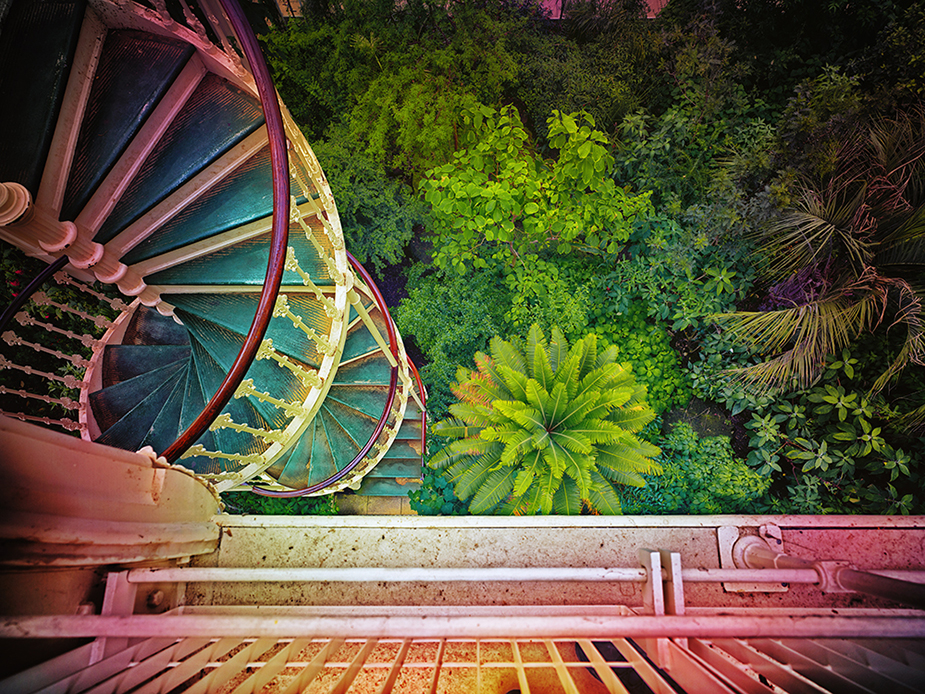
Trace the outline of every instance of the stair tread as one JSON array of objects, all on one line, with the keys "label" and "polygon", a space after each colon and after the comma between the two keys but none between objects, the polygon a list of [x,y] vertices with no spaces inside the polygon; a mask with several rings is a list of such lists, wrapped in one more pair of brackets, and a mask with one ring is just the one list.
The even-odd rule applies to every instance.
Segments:
[{"label": "stair tread", "polygon": [[295,446],[278,479],[280,483],[295,489],[305,488],[315,481],[321,481],[328,478],[337,472],[327,441],[321,418],[317,415]]},{"label": "stair tread", "polygon": [[422,472],[422,465],[420,457],[415,458],[383,458],[365,477],[380,478],[417,478],[421,476]]},{"label": "stair tread", "polygon": [[[272,170],[268,147],[264,147],[160,227],[157,234],[148,237],[127,253],[123,260],[127,264],[133,264],[183,247],[272,215]],[[296,182],[292,181],[290,185],[290,195],[296,198],[298,205],[305,202]],[[245,277],[259,270],[261,282],[265,274],[266,260],[261,267],[243,267]],[[290,228],[290,234],[301,233],[301,227],[294,225]],[[313,256],[317,260],[317,253],[313,252],[310,257],[306,255],[305,261],[311,265]]]},{"label": "stair tread", "polygon": [[[201,344],[194,338],[191,342],[193,348],[192,355],[199,378],[204,400],[210,399],[216,392],[226,374]],[[216,445],[221,452],[245,455],[261,452],[267,448],[267,444],[244,432],[239,432],[226,428],[211,431]],[[222,411],[229,413],[234,422],[256,428],[268,428],[267,424],[253,406],[244,399],[232,398]],[[241,466],[238,462],[221,460],[217,462],[222,470],[232,470]]]},{"label": "stair tread", "polygon": [[[178,429],[178,434],[185,432],[203,410],[206,404],[200,383],[195,361],[191,358],[185,393],[183,399]],[[199,473],[216,473],[220,471],[219,465],[210,458],[200,456],[181,459],[179,463]],[[195,443],[201,445],[208,450],[216,450],[217,446],[212,432],[207,430],[199,438]]]},{"label": "stair tread", "polygon": [[407,496],[408,492],[418,490],[421,486],[420,482],[413,478],[395,478],[375,477],[365,476],[356,494],[366,496]]},{"label": "stair tread", "polygon": [[[266,233],[237,243],[152,274],[145,278],[150,285],[248,285],[260,286],[264,283],[269,254],[271,234]],[[292,225],[289,230],[288,246],[293,247],[301,268],[309,275],[318,286],[328,286],[332,284],[327,267],[319,258],[316,250],[305,236],[300,225]],[[165,251],[147,253],[147,247],[140,245],[122,259],[128,264],[139,262]],[[302,285],[302,279],[296,273],[286,270],[283,275],[283,284]],[[219,232],[210,231],[202,236],[207,239]],[[327,240],[318,235],[323,245],[328,246]]]},{"label": "stair tread", "polygon": [[[186,314],[185,323],[198,342],[205,348],[220,367],[227,373],[233,364],[244,342],[244,337],[196,316]],[[301,402],[308,396],[309,389],[290,371],[269,360],[254,360],[244,376],[253,380],[258,389],[280,399]],[[249,403],[258,410],[263,418],[277,428],[284,428],[291,418],[282,410],[271,404],[250,398]]]},{"label": "stair tread", "polygon": [[63,203],[61,219],[74,219],[129,144],[143,122],[153,110],[194,51],[190,44],[133,30],[112,30],[107,33],[100,57],[77,142]]},{"label": "stair tread", "polygon": [[150,446],[159,454],[163,453],[177,438],[179,433],[178,429],[189,372],[189,363],[188,361],[183,370],[178,376],[171,392],[141,443],[141,447]]},{"label": "stair tread", "polygon": [[188,361],[190,356],[190,349],[188,345],[106,345],[103,355],[102,373],[103,379],[103,388],[178,361]]},{"label": "stair tread", "polygon": [[8,7],[0,25],[0,92],[7,107],[0,109],[0,132],[13,135],[0,138],[0,181],[18,181],[36,195],[68,80],[71,60],[75,50],[86,4],[85,0],[75,0],[50,3],[19,0]]},{"label": "stair tread", "polygon": [[[188,320],[190,316],[199,317],[240,335],[246,335],[250,328],[259,299],[259,294],[211,294],[170,294],[164,296],[165,300],[174,305],[181,320]],[[321,360],[314,343],[300,330],[294,327],[287,317],[272,318],[265,337],[272,339],[275,350],[316,368]],[[331,323],[313,297],[290,297],[290,304],[296,314],[301,315],[306,324],[320,327],[321,331],[327,329],[323,327]]]},{"label": "stair tread", "polygon": [[[163,367],[165,372],[173,369],[169,375],[157,380],[157,385],[142,397],[114,423],[103,431],[96,442],[128,450],[138,450],[155,420],[173,391],[184,369],[178,365],[175,367]],[[106,390],[113,390],[132,381],[127,381]],[[144,375],[131,380],[143,379],[154,372]]]},{"label": "stair tread", "polygon": [[170,317],[163,316],[155,310],[142,305],[137,307],[122,338],[122,344],[127,345],[189,345],[189,340],[187,328]]},{"label": "stair tread", "polygon": [[[322,406],[322,410],[338,423],[350,441],[350,444],[341,448],[334,448],[335,460],[339,469],[353,458],[355,454],[367,443],[370,437],[374,433],[379,417],[370,417],[331,399],[326,399]],[[348,459],[344,460],[348,455]]]},{"label": "stair tread", "polygon": [[[378,343],[358,314],[351,314],[356,316],[356,320],[351,322],[345,344],[342,360],[346,361],[366,354],[382,350]],[[384,341],[388,344],[388,334],[385,321],[377,308],[367,308],[368,312]],[[355,311],[355,307],[351,306],[351,310]]]},{"label": "stair tread", "polygon": [[258,101],[218,76],[211,73],[204,77],[149,155],[93,239],[100,244],[108,242],[127,226],[264,123]]},{"label": "stair tread", "polygon": [[352,384],[340,384],[332,386],[325,401],[337,402],[344,406],[349,407],[377,420],[382,414],[387,401],[388,388],[383,386],[368,386]]},{"label": "stair tread", "polygon": [[151,393],[157,389],[172,377],[184,366],[183,362],[175,362],[165,366],[148,371],[140,375],[94,392],[90,393],[90,404],[101,431],[107,431]]},{"label": "stair tread", "polygon": [[385,356],[379,351],[349,364],[342,364],[338,369],[332,388],[337,385],[389,386],[391,376],[391,368]]}]

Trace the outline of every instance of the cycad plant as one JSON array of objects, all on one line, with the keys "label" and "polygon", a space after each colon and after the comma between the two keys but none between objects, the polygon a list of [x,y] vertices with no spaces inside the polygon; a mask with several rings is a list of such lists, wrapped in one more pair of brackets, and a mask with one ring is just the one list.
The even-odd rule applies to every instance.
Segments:
[{"label": "cycad plant", "polygon": [[430,467],[446,470],[460,499],[470,499],[470,513],[542,513],[579,514],[583,508],[602,514],[620,514],[620,503],[615,485],[645,486],[641,473],[659,473],[661,468],[651,459],[661,451],[634,435],[655,417],[645,400],[645,386],[637,385],[632,374],[617,362],[618,350],[614,345],[601,349],[595,334],[588,335],[569,348],[562,331],[554,326],[549,343],[536,323],[528,333],[524,352],[496,336],[490,341],[490,356],[479,352],[475,357],[477,371],[460,369],[454,391],[460,402],[449,407],[453,417],[435,424],[434,433],[454,440],[430,460]]},{"label": "cycad plant", "polygon": [[732,333],[768,357],[764,361],[741,371],[738,376],[763,390],[773,387],[807,387],[821,374],[827,355],[838,353],[864,331],[872,331],[883,325],[905,329],[904,345],[888,369],[877,379],[873,390],[880,390],[908,364],[925,361],[925,180],[925,111],[880,122],[845,142],[840,153],[835,173],[822,182],[802,181],[794,202],[759,238],[761,266],[777,306],[765,312],[742,312],[721,316]]}]

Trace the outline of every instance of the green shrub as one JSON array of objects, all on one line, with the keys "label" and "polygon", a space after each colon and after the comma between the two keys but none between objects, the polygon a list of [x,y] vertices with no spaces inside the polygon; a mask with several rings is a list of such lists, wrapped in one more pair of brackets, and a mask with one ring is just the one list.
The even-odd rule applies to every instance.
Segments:
[{"label": "green shrub", "polygon": [[445,416],[447,407],[454,399],[450,390],[450,385],[459,366],[471,362],[472,354],[487,348],[490,338],[496,334],[504,334],[505,315],[510,305],[507,290],[501,278],[490,270],[474,270],[465,276],[429,271],[427,266],[421,265],[410,272],[407,285],[408,297],[403,300],[393,314],[402,335],[409,336],[423,353],[428,363],[421,368],[421,376],[428,393],[428,412],[432,422]]},{"label": "green shrub", "polygon": [[321,141],[312,146],[324,171],[336,201],[347,247],[362,263],[371,262],[378,270],[388,264],[395,264],[401,261],[405,247],[412,237],[415,226],[423,225],[425,219],[423,206],[406,184],[387,177],[383,168],[358,149],[343,127],[335,127],[330,132],[330,139]]},{"label": "green shrub", "polygon": [[632,305],[627,313],[596,321],[591,329],[608,343],[619,346],[619,360],[623,363],[629,363],[636,380],[647,387],[647,400],[654,411],[660,414],[674,407],[686,405],[693,393],[689,375],[683,367],[677,351],[671,346],[668,334],[663,324],[646,319],[644,304],[637,303]]},{"label": "green shrub", "polygon": [[237,514],[262,515],[337,515],[338,511],[337,503],[334,495],[327,495],[315,497],[274,498],[264,496],[249,492],[232,492],[223,494],[222,499],[226,507],[226,512]]},{"label": "green shrub", "polygon": [[669,435],[658,441],[663,454],[657,459],[663,471],[659,476],[646,476],[646,487],[628,490],[624,497],[624,513],[646,515],[755,513],[758,501],[769,491],[770,478],[759,475],[734,454],[728,437],[720,436],[699,438],[689,424],[679,422]]},{"label": "green shrub", "polygon": [[634,435],[656,416],[645,402],[645,387],[636,384],[631,374],[616,362],[617,351],[615,347],[599,350],[596,336],[591,334],[569,347],[561,331],[554,327],[549,344],[536,324],[526,337],[523,351],[496,336],[491,342],[491,355],[476,354],[477,372],[460,369],[454,390],[460,401],[449,408],[453,417],[436,423],[433,432],[453,440],[428,462],[429,467],[446,470],[458,497],[469,500],[471,513],[499,512],[530,515],[541,513],[579,514],[586,507],[603,514],[619,514],[621,508],[615,485],[644,485],[641,473],[656,473],[659,469],[651,459],[659,449]]},{"label": "green shrub", "polygon": [[410,506],[417,514],[427,516],[440,515],[445,516],[466,515],[468,511],[468,505],[457,497],[453,489],[453,483],[441,472],[425,466],[423,474],[421,489],[409,492]]}]

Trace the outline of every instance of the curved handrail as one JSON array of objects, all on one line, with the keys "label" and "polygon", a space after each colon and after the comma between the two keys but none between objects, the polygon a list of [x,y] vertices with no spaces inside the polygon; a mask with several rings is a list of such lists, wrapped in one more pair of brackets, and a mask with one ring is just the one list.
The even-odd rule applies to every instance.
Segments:
[{"label": "curved handrail", "polygon": [[422,410],[421,417],[421,445],[422,457],[426,450],[426,433],[427,417],[426,406],[427,396],[418,370],[411,359],[407,357],[407,362],[412,372],[416,382],[421,399]]},{"label": "curved handrail", "polygon": [[172,464],[203,435],[235,393],[256,355],[268,327],[282,280],[287,250],[290,210],[289,168],[285,132],[277,95],[257,40],[237,0],[218,0],[230,22],[251,69],[257,89],[267,128],[273,183],[273,220],[269,259],[263,289],[252,324],[239,353],[217,391],[196,419],[162,455]]},{"label": "curved handrail", "polygon": [[0,333],[4,330],[15,315],[25,304],[38,289],[53,275],[64,267],[69,261],[68,255],[62,255],[44,268],[35,276],[23,290],[16,295],[11,303],[0,316]]},{"label": "curved handrail", "polygon": [[[276,498],[293,498],[310,494],[342,479],[356,468],[369,452],[383,431],[394,403],[397,387],[399,366],[395,365],[391,370],[389,392],[383,412],[370,438],[350,463],[329,478],[303,489],[282,491],[272,490],[257,486],[250,487],[250,491],[260,495]],[[351,265],[369,289],[385,320],[390,350],[398,362],[397,330],[381,293],[370,275],[350,252],[345,252]]]}]

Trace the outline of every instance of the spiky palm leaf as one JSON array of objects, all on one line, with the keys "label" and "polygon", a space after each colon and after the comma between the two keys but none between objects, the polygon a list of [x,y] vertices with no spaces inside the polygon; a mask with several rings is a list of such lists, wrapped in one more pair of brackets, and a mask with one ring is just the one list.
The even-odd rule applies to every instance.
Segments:
[{"label": "spiky palm leaf", "polygon": [[527,334],[525,354],[496,336],[490,343],[491,356],[476,354],[476,371],[460,370],[454,392],[461,401],[449,408],[454,417],[435,424],[434,432],[455,440],[430,460],[431,467],[447,470],[459,499],[471,498],[470,509],[473,513],[499,512],[522,513],[579,513],[586,505],[602,513],[620,513],[620,503],[614,484],[643,485],[642,473],[660,472],[653,459],[660,450],[633,435],[655,416],[645,401],[645,387],[636,385],[632,374],[616,362],[618,351],[610,347],[600,351],[596,336],[590,335],[570,347],[560,329],[554,327],[548,343],[537,324]]},{"label": "spiky palm leaf", "polygon": [[761,266],[767,281],[795,280],[811,270],[823,275],[824,285],[820,296],[807,295],[804,301],[774,311],[717,315],[733,336],[754,348],[766,361],[732,373],[735,377],[761,391],[790,386],[808,387],[821,372],[827,355],[841,351],[862,332],[876,330],[880,325],[905,325],[907,338],[899,356],[876,381],[873,390],[880,390],[908,364],[925,361],[925,287],[920,280],[925,259],[925,111],[875,124],[870,130],[845,143],[836,173],[821,188],[804,181],[794,205],[758,236]]}]

